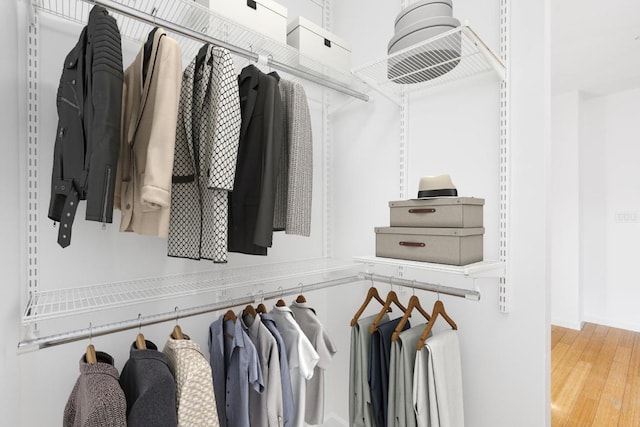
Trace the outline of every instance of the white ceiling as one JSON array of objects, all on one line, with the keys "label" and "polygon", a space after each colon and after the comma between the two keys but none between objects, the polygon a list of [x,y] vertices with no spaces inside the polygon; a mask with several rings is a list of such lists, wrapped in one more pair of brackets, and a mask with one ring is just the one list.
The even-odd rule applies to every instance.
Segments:
[{"label": "white ceiling", "polygon": [[640,0],[551,0],[551,75],[552,93],[556,94],[569,91],[578,90],[594,96],[640,87]]}]

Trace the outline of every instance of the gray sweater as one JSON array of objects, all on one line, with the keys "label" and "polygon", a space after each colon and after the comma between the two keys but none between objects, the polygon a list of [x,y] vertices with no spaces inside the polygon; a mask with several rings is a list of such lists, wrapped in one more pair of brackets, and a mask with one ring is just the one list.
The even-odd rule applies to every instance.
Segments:
[{"label": "gray sweater", "polygon": [[126,427],[126,399],[118,381],[118,370],[113,366],[114,360],[109,354],[102,352],[96,352],[97,363],[86,363],[84,354],[79,362],[80,374],[65,407],[63,421],[63,427]]},{"label": "gray sweater", "polygon": [[176,387],[174,378],[169,367],[167,356],[158,350],[155,344],[147,340],[145,349],[137,349],[134,341],[130,350],[130,357],[123,368],[120,377],[120,384],[124,392],[127,403],[127,426],[132,427],[177,427],[176,398]]}]

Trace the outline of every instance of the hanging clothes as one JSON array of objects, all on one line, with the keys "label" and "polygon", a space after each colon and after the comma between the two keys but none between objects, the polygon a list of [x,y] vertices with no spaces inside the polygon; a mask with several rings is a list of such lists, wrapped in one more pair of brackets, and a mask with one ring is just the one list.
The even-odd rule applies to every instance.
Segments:
[{"label": "hanging clothes", "polygon": [[413,405],[413,386],[414,370],[416,354],[416,345],[425,326],[425,323],[400,332],[398,340],[392,341],[391,348],[388,393],[387,416],[387,427],[416,427],[417,423]]},{"label": "hanging clothes", "polygon": [[84,28],[76,45],[66,57],[57,93],[58,123],[54,148],[50,199],[48,218],[59,222],[58,243],[63,248],[70,245],[72,227],[79,200],[87,200],[85,220],[112,223],[115,176],[120,143],[123,76],[122,56],[120,35],[116,21],[105,8],[97,5],[90,10],[88,24]]},{"label": "hanging clothes", "polygon": [[224,427],[249,427],[249,387],[258,393],[263,393],[265,385],[262,374],[257,351],[255,347],[243,329],[240,321],[224,320],[224,314],[210,325],[208,342],[210,354],[210,362],[214,377],[213,386],[216,396],[220,425]]},{"label": "hanging clothes", "polygon": [[239,319],[247,335],[256,348],[265,387],[263,393],[257,393],[252,388],[249,392],[249,416],[251,427],[279,427],[283,425],[283,410],[282,379],[280,371],[280,356],[275,338],[261,321],[261,315],[257,313],[255,317],[250,314],[245,314]]},{"label": "hanging clothes", "polygon": [[318,318],[314,310],[306,303],[293,302],[290,307],[298,324],[315,349],[319,356],[318,362],[314,369],[313,377],[306,381],[305,400],[305,415],[304,419],[307,424],[314,425],[318,425],[324,423],[324,396],[325,392],[324,377],[324,372],[329,366],[337,350],[334,343],[326,330]]},{"label": "hanging clothes", "polygon": [[118,372],[114,365],[114,358],[106,353],[96,352],[97,363],[87,363],[84,354],[79,363],[80,375],[76,382],[65,406],[63,420],[63,427],[91,427],[95,426],[118,427],[127,427],[127,421],[126,415],[127,405],[124,393],[120,386]]},{"label": "hanging clothes", "polygon": [[173,168],[168,256],[195,259],[207,259],[222,263],[227,261],[228,215],[228,192],[234,189],[241,118],[237,82],[231,55],[227,50],[208,45],[202,66],[196,68],[196,57],[183,73],[178,114],[177,135]]},{"label": "hanging clothes", "polygon": [[150,33],[148,41],[143,45],[135,59],[124,73],[122,133],[117,175],[114,206],[122,211],[120,231],[167,238],[168,234],[170,213],[172,170],[174,158],[182,66],[180,46],[161,29],[157,28]]},{"label": "hanging clothes", "polygon": [[[369,358],[369,374],[368,374],[375,425],[378,427],[385,427],[387,418],[388,389],[391,343],[391,337],[401,318],[398,318],[387,322],[379,324],[376,331],[371,336]],[[410,322],[406,322],[402,330],[410,328]]]},{"label": "hanging clothes", "polygon": [[283,427],[292,427],[294,421],[295,411],[289,366],[287,356],[287,350],[282,336],[278,330],[272,314],[266,313],[262,313],[260,316],[261,321],[274,337],[276,341],[279,355],[282,392],[283,416]]},{"label": "hanging clothes", "polygon": [[447,330],[435,334],[427,340],[423,349],[417,352],[414,370],[413,397],[418,427],[464,427],[464,414],[461,363],[457,330]]},{"label": "hanging clothes", "polygon": [[120,384],[124,392],[127,403],[127,427],[145,427],[151,425],[155,427],[175,427],[177,423],[175,381],[170,369],[168,360],[166,355],[158,350],[156,344],[145,339],[146,349],[136,349],[135,341],[131,346],[129,360],[125,363],[120,376]]},{"label": "hanging clothes", "polygon": [[258,255],[267,255],[267,247],[272,247],[274,209],[277,175],[283,141],[282,130],[283,130],[281,98],[276,80],[272,77],[265,74],[252,64],[243,69],[238,79],[242,116],[240,139],[234,189],[230,195],[229,212],[229,251]]},{"label": "hanging clothes", "polygon": [[[369,357],[371,337],[370,329],[374,322],[377,315],[373,315],[368,317],[358,319],[357,323],[351,329],[350,365],[349,372],[349,395],[350,399],[349,404],[350,413],[349,424],[352,427],[371,427],[375,426],[374,420],[373,407],[371,400],[371,393],[368,378],[370,357]],[[388,315],[385,314],[380,321],[384,324],[389,321]]]},{"label": "hanging clothes", "polygon": [[209,427],[220,427],[216,405],[216,401],[212,385],[212,374],[211,367],[202,353],[197,342],[191,341],[185,334],[185,339],[175,339],[169,338],[164,347],[163,352],[167,357],[171,371],[174,376],[176,384],[176,403],[178,426]]},{"label": "hanging clothes", "polygon": [[311,121],[308,103],[304,88],[301,84],[281,79],[275,71],[269,74],[277,79],[282,101],[283,135],[283,146],[281,152],[276,188],[274,222],[274,231],[284,231],[288,234],[310,236],[313,177],[313,146]]},{"label": "hanging clothes", "polygon": [[293,313],[289,307],[283,306],[275,306],[271,312],[277,327],[283,338],[286,349],[290,372],[295,412],[293,424],[294,427],[302,427],[304,424],[304,420],[306,409],[306,380],[312,378],[315,367],[319,361],[319,356],[308,339],[295,320]]}]

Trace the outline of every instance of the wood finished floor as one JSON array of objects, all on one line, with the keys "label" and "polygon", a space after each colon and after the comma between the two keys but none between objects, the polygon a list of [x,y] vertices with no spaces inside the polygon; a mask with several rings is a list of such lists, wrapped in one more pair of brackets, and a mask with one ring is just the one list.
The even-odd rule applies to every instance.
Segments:
[{"label": "wood finished floor", "polygon": [[552,325],[552,427],[640,427],[640,334],[629,331],[592,324],[586,324],[581,332]]}]

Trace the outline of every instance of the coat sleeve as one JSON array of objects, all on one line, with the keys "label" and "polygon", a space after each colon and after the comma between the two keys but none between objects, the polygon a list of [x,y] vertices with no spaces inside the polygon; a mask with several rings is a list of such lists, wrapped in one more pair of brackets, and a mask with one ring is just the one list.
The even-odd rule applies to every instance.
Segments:
[{"label": "coat sleeve", "polygon": [[159,43],[156,65],[149,90],[155,95],[152,124],[146,156],[146,167],[141,192],[141,199],[146,209],[151,210],[169,207],[171,202],[172,173],[176,138],[176,130],[180,92],[181,74],[181,51],[178,42],[164,35]]},{"label": "coat sleeve", "polygon": [[313,161],[313,146],[310,114],[306,94],[302,85],[294,82],[291,101],[292,115],[288,129],[291,147],[290,145],[287,203],[286,234],[310,236],[312,195]]},{"label": "coat sleeve", "polygon": [[120,139],[123,75],[122,58],[120,34],[115,19],[105,13],[96,18],[95,31],[92,36],[92,47],[91,68],[85,72],[91,74],[91,90],[89,102],[91,114],[86,116],[91,155],[87,186],[90,192],[87,198],[86,219],[111,223],[112,218],[116,168],[119,153]]},{"label": "coat sleeve", "polygon": [[208,187],[214,189],[233,191],[238,152],[241,122],[241,118],[238,83],[230,53],[226,49],[215,48],[211,51],[214,56],[214,74],[213,78],[214,88],[213,98],[214,108],[212,108],[213,136]]},{"label": "coat sleeve", "polygon": [[274,209],[275,203],[277,177],[281,151],[283,144],[283,122],[281,100],[281,96],[275,79],[268,77],[270,80],[266,90],[266,102],[263,121],[263,132],[262,175],[258,211],[253,244],[266,248],[272,246]]},{"label": "coat sleeve", "polygon": [[273,339],[268,357],[268,379],[265,379],[266,385],[267,409],[267,414],[269,426],[275,426],[282,427],[284,423],[283,404],[282,381],[280,368],[279,353],[275,338]]}]

